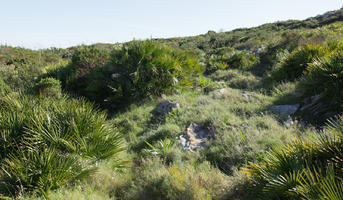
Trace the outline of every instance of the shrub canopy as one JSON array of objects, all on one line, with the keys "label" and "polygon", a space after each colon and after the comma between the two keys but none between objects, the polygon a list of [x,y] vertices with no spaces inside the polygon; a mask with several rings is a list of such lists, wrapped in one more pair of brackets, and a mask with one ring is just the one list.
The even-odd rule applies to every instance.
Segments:
[{"label": "shrub canopy", "polygon": [[170,48],[148,39],[147,41],[135,41],[124,44],[121,49],[113,51],[111,64],[115,67],[113,78],[115,78],[117,95],[126,99],[132,99],[143,98],[149,96],[161,95],[163,93],[172,91],[178,85],[191,85],[193,77],[203,71],[196,59],[192,58],[182,51]]}]

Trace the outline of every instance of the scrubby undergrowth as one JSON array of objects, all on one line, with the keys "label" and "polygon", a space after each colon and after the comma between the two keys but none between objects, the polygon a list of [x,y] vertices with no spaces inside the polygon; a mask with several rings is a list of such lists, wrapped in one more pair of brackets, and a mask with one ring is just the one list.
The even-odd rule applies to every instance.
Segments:
[{"label": "scrubby undergrowth", "polygon": [[[224,33],[217,33],[210,31],[206,34],[194,37],[136,41],[115,45],[103,44],[37,51],[3,46],[0,51],[0,198],[33,199],[302,199],[342,199],[341,171],[342,163],[341,153],[342,117],[332,118],[330,130],[324,124],[328,118],[342,113],[343,70],[342,65],[342,9],[328,14],[301,21],[280,22],[249,29],[239,29]],[[180,135],[186,136],[195,125],[212,134],[205,141],[204,148],[188,152],[180,142]],[[291,116],[271,112],[272,105],[295,105],[299,107]],[[176,108],[162,114],[156,111],[159,104],[166,99],[177,104]]]}]

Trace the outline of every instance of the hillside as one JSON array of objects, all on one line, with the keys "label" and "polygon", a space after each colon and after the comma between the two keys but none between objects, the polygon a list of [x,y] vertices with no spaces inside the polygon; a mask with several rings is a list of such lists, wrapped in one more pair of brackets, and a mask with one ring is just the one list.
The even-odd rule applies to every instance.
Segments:
[{"label": "hillside", "polygon": [[128,42],[121,44],[96,44],[88,46],[77,46],[64,49],[54,48],[35,51],[18,47],[0,46],[0,199],[243,199],[343,199],[342,173],[343,107],[343,9],[302,20],[292,20],[266,24],[257,27],[237,29],[232,31],[217,33],[212,31],[198,36]]}]

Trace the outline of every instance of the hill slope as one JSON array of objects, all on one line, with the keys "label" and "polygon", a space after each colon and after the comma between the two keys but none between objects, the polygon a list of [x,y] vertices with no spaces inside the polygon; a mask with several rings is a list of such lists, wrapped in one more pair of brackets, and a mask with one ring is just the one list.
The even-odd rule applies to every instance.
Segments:
[{"label": "hill slope", "polygon": [[[199,36],[141,41],[134,41],[122,44],[98,44],[60,49],[53,48],[37,51],[5,46],[0,47],[0,146],[0,198],[38,199],[268,199],[339,199],[343,196],[342,183],[342,132],[343,89],[343,10],[337,10],[301,21],[292,20],[262,25],[254,28],[241,29],[220,33],[210,32]],[[331,124],[327,126],[326,121],[331,118]]]}]

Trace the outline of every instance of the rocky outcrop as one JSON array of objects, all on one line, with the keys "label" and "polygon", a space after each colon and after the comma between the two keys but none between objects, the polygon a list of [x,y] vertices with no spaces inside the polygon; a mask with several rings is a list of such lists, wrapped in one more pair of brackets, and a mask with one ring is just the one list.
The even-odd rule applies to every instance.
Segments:
[{"label": "rocky outcrop", "polygon": [[206,142],[209,138],[214,137],[214,131],[203,127],[202,125],[192,123],[179,137],[179,141],[185,150],[190,151],[194,151],[200,148],[206,147]]}]

